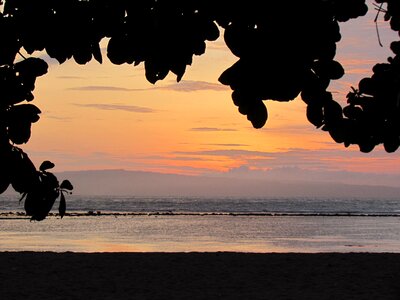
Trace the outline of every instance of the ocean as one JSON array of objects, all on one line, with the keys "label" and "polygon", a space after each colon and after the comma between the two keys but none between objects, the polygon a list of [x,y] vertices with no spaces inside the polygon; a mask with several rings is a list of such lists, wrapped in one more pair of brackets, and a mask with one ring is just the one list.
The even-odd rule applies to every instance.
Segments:
[{"label": "ocean", "polygon": [[277,252],[400,252],[400,199],[348,198],[245,198],[153,197],[87,196],[71,195],[67,197],[67,215],[61,219],[57,214],[58,200],[55,204],[51,216],[40,222],[32,222],[23,213],[23,204],[18,202],[18,197],[0,195],[0,251],[111,252],[185,252],[200,251],[204,252],[227,251],[266,253]]}]

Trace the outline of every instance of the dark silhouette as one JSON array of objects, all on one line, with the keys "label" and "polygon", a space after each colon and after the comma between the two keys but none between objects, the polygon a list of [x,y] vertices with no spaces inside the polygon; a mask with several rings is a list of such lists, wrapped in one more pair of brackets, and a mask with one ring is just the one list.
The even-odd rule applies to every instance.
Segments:
[{"label": "dark silhouette", "polygon": [[[328,132],[335,141],[344,145],[357,144],[362,152],[371,152],[377,144],[383,144],[387,152],[395,152],[400,144],[400,41],[394,41],[390,46],[395,56],[374,66],[372,76],[364,79],[347,95],[348,105],[342,108],[327,89],[330,81],[340,79],[344,73],[342,65],[335,60],[336,44],[341,38],[339,24],[365,15],[368,9],[364,0],[292,0],[268,2],[259,1],[201,0],[80,0],[5,0],[0,19],[1,42],[0,47],[0,192],[4,192],[10,183],[14,189],[26,196],[25,204],[26,212],[35,220],[43,220],[60,194],[61,216],[65,208],[65,199],[62,191],[72,190],[70,182],[59,185],[55,176],[45,170],[52,166],[47,161],[38,172],[27,155],[17,146],[28,142],[32,123],[39,120],[40,111],[34,104],[19,104],[24,101],[31,102],[36,78],[47,73],[47,64],[42,59],[30,57],[15,63],[21,47],[29,54],[44,50],[61,64],[72,58],[79,64],[85,64],[93,58],[101,63],[103,59],[98,43],[105,37],[110,38],[107,49],[108,59],[115,64],[145,64],[145,77],[153,84],[165,78],[169,72],[175,73],[178,83],[185,73],[186,66],[191,65],[193,55],[203,55],[206,49],[205,41],[215,41],[220,35],[218,25],[224,29],[224,40],[238,61],[220,76],[219,81],[232,89],[232,98],[240,113],[246,116],[256,129],[265,125],[269,114],[263,100],[289,101],[300,95],[307,105],[306,117],[316,127]],[[396,0],[376,0],[378,11],[396,32],[400,30],[400,2]]]}]

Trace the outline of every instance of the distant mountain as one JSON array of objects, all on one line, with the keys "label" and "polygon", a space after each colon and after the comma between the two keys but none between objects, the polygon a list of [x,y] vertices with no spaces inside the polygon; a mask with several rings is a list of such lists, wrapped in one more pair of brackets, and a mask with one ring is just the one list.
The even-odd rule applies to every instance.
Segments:
[{"label": "distant mountain", "polygon": [[74,194],[81,195],[125,195],[148,196],[229,196],[251,197],[274,196],[280,197],[293,196],[316,197],[320,196],[333,197],[400,197],[400,188],[387,186],[355,185],[322,181],[288,180],[276,180],[257,178],[241,178],[230,175],[222,176],[192,176],[136,171],[114,170],[98,170],[94,171],[78,171],[57,173],[59,180],[68,179],[74,184]]}]

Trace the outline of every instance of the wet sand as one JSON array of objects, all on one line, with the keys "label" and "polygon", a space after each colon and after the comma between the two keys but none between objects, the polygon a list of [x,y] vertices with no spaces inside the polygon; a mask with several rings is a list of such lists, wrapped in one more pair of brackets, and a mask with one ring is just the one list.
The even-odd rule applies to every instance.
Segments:
[{"label": "wet sand", "polygon": [[317,299],[400,299],[400,254],[378,253],[327,253],[313,254],[279,253],[261,254],[224,252],[204,253],[193,252],[183,253],[87,253],[19,252],[0,252],[0,291],[1,299],[165,299]]}]

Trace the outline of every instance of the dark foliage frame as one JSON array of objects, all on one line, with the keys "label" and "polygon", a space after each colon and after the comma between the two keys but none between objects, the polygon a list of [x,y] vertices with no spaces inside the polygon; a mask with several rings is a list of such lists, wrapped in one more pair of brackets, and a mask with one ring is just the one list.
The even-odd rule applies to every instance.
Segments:
[{"label": "dark foliage frame", "polygon": [[[40,109],[32,104],[36,78],[47,73],[48,64],[40,58],[22,56],[21,49],[30,55],[37,51],[44,51],[61,64],[72,58],[79,64],[85,64],[93,58],[101,64],[103,60],[99,45],[102,38],[108,38],[107,57],[114,64],[144,64],[146,79],[153,84],[165,78],[169,72],[175,73],[178,83],[182,78],[194,55],[203,55],[206,50],[206,41],[214,41],[220,36],[219,26],[223,28],[225,44],[239,60],[219,76],[220,83],[230,86],[234,103],[241,114],[245,115],[256,129],[265,126],[268,116],[264,100],[291,101],[299,95],[307,105],[306,115],[310,123],[329,133],[333,140],[346,146],[357,144],[361,152],[371,152],[376,145],[382,144],[387,152],[395,152],[400,144],[400,41],[393,41],[390,46],[394,56],[374,66],[371,77],[364,78],[347,95],[347,105],[342,107],[327,89],[330,81],[340,79],[345,71],[340,63],[335,60],[336,44],[341,38],[340,23],[366,15],[368,8],[363,0],[292,0],[268,2],[251,0],[241,1],[214,0],[4,0],[0,20],[0,194],[10,185],[23,196],[26,213],[33,220],[44,220],[60,196],[59,213],[61,217],[66,213],[65,194],[74,189],[68,179],[60,183],[49,170],[55,165],[47,160],[37,170],[25,152],[18,146],[28,142],[31,134],[31,124],[39,120]],[[400,0],[375,0],[378,16],[380,12],[394,31],[400,31]]]}]

